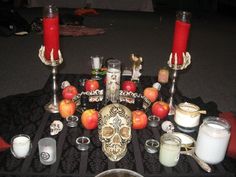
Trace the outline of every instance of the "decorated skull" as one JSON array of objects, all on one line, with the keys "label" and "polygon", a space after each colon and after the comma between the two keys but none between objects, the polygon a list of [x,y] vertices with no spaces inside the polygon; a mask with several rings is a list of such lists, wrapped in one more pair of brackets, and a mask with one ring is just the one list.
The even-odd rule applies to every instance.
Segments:
[{"label": "decorated skull", "polygon": [[131,125],[132,121],[131,112],[126,106],[119,104],[115,103],[117,104],[111,104],[104,107],[100,110],[99,115],[99,119],[98,128],[99,138],[102,143],[102,149],[106,156],[112,161],[118,161],[125,156],[125,155],[127,151],[127,145],[131,140]]}]

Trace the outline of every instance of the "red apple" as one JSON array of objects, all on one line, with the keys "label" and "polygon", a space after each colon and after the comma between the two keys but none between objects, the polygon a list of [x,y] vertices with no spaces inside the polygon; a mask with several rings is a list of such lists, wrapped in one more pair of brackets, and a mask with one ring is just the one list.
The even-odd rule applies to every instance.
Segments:
[{"label": "red apple", "polygon": [[152,106],[151,111],[152,109],[152,114],[160,118],[161,119],[163,119],[168,115],[169,111],[169,107],[168,103],[167,103],[163,101],[156,101]]},{"label": "red apple", "polygon": [[137,87],[135,82],[131,81],[127,81],[129,80],[125,81],[122,83],[122,90],[127,91],[136,92]]},{"label": "red apple", "polygon": [[148,99],[149,99],[153,104],[154,100],[155,102],[158,96],[158,90],[156,88],[152,87],[148,87],[144,89],[144,96]]},{"label": "red apple", "polygon": [[135,129],[143,129],[147,126],[148,120],[147,115],[145,114],[146,113],[140,110],[134,110],[136,111],[132,111],[132,128]]},{"label": "red apple", "polygon": [[99,82],[96,80],[95,80],[89,79],[91,80],[86,80],[85,85],[85,91],[94,91],[98,89],[99,89]]},{"label": "red apple", "polygon": [[97,128],[98,124],[98,111],[97,111],[94,109],[88,109],[86,110],[82,113],[81,119],[82,123],[82,124],[85,128],[90,130],[93,129]]},{"label": "red apple", "polygon": [[67,117],[72,115],[74,114],[76,109],[76,105],[75,102],[71,101],[73,100],[68,99],[64,99],[60,101],[59,106],[59,112],[62,118],[67,118]]},{"label": "red apple", "polygon": [[78,91],[76,87],[71,85],[66,87],[65,87],[62,92],[63,99],[74,99],[72,98],[78,94]]}]

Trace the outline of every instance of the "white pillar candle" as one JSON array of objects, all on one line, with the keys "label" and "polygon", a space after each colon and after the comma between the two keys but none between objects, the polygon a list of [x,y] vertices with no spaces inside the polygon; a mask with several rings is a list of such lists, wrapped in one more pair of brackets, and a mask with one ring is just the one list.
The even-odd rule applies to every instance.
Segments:
[{"label": "white pillar candle", "polygon": [[180,153],[181,143],[181,139],[176,136],[172,135],[168,133],[165,133],[161,138],[161,142],[159,156],[159,160],[161,164],[168,167],[172,167],[176,165],[178,162]]},{"label": "white pillar candle", "polygon": [[100,59],[99,57],[92,57],[93,63],[93,69],[99,69],[101,64]]},{"label": "white pillar candle", "polygon": [[12,151],[13,155],[17,158],[22,158],[26,157],[29,153],[30,149],[30,138],[26,135],[18,135],[15,137],[13,137],[12,144]]}]

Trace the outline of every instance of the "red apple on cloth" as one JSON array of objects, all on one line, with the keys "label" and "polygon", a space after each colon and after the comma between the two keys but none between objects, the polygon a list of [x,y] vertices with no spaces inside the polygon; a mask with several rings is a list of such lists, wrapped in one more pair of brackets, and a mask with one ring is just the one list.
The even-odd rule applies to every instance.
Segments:
[{"label": "red apple on cloth", "polygon": [[62,118],[67,118],[67,117],[72,115],[74,114],[76,109],[76,105],[75,102],[71,101],[73,100],[68,99],[64,99],[60,101],[59,106],[59,112]]},{"label": "red apple on cloth", "polygon": [[152,114],[160,118],[161,119],[163,119],[168,115],[169,111],[169,107],[168,103],[167,103],[163,101],[156,101],[152,106],[151,111],[152,109]]},{"label": "red apple on cloth", "polygon": [[136,83],[132,81],[126,80],[128,81],[124,81],[122,84],[122,90],[126,91],[135,92],[136,92],[137,88]]},{"label": "red apple on cloth", "polygon": [[98,89],[99,89],[99,82],[96,80],[95,80],[89,79],[91,80],[86,80],[85,85],[85,91],[94,91]]},{"label": "red apple on cloth", "polygon": [[134,110],[136,111],[132,111],[132,128],[135,129],[143,129],[147,126],[148,120],[146,113],[140,110]]},{"label": "red apple on cloth", "polygon": [[82,124],[85,128],[90,130],[93,129],[97,128],[98,124],[98,111],[97,111],[94,109],[88,109],[86,110],[82,113],[81,119],[82,123]]},{"label": "red apple on cloth", "polygon": [[78,94],[78,91],[76,87],[71,85],[66,87],[65,87],[62,92],[63,99],[74,99],[72,98]]},{"label": "red apple on cloth", "polygon": [[152,87],[148,87],[144,89],[144,91],[143,95],[153,103],[155,100],[156,102],[156,100],[158,96],[158,90],[156,88]]}]

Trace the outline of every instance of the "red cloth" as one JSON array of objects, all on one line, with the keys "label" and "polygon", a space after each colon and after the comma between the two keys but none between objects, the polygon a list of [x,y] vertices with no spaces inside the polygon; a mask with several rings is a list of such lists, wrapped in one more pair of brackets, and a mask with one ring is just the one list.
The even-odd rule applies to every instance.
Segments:
[{"label": "red cloth", "polygon": [[5,150],[9,148],[10,147],[10,143],[9,145],[1,136],[0,138],[0,152]]},{"label": "red cloth", "polygon": [[219,117],[223,118],[228,121],[231,125],[231,134],[229,143],[227,151],[227,155],[232,158],[236,159],[236,116],[231,112],[224,112],[219,115]]}]

